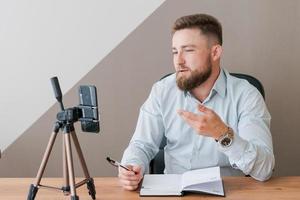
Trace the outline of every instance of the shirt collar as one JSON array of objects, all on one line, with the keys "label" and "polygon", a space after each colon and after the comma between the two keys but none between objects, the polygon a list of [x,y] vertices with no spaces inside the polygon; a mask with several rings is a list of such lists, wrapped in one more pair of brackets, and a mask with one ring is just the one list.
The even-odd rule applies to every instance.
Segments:
[{"label": "shirt collar", "polygon": [[212,91],[216,91],[222,98],[224,98],[226,94],[226,71],[222,68],[221,67],[220,73],[212,89]]},{"label": "shirt collar", "polygon": [[[209,100],[215,93],[217,93],[223,98],[225,97],[226,93],[226,77],[227,71],[225,69],[221,68],[220,71],[219,75],[208,97]],[[187,96],[187,95],[192,96],[189,91],[184,91],[184,95]]]}]

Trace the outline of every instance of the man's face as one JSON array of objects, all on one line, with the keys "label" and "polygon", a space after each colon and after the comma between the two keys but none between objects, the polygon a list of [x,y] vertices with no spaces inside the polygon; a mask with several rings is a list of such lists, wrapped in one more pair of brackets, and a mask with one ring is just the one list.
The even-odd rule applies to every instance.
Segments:
[{"label": "man's face", "polygon": [[210,50],[208,42],[208,38],[204,35],[197,29],[183,29],[175,32],[172,40],[173,62],[175,67],[176,73],[176,81],[177,85],[181,90],[185,91],[189,91],[195,88],[203,83],[210,77],[212,69]]}]

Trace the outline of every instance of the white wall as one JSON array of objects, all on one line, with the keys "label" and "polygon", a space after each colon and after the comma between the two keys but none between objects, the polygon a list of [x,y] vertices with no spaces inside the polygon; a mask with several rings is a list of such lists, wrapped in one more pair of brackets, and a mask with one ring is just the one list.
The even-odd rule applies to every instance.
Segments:
[{"label": "white wall", "polygon": [[53,76],[59,77],[62,90],[64,94],[114,48],[149,15],[165,1],[163,0],[132,0],[128,1],[112,0],[93,0],[87,1],[81,0],[1,0],[0,5],[0,67],[1,71],[0,86],[0,121],[1,125],[0,142],[0,149],[4,150],[52,105],[55,101],[49,79]]}]

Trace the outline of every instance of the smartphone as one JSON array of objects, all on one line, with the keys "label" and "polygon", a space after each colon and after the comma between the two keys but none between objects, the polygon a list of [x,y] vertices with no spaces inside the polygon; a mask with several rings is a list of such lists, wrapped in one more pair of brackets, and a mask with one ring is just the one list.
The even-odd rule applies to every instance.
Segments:
[{"label": "smartphone", "polygon": [[82,131],[87,132],[99,133],[100,129],[99,120],[98,106],[97,97],[97,90],[95,86],[91,85],[81,85],[79,88],[79,105],[78,107],[80,108],[81,114],[79,121],[81,121],[81,125]]}]

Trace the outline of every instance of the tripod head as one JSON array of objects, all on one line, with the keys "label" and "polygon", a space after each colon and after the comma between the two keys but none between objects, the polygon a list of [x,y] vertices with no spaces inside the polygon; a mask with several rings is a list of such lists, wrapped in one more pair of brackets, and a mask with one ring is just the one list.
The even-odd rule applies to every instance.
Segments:
[{"label": "tripod head", "polygon": [[84,85],[79,87],[79,98],[80,104],[76,107],[69,108],[65,109],[62,100],[62,95],[58,79],[57,77],[51,78],[51,82],[54,92],[56,98],[60,105],[61,111],[57,115],[57,120],[62,124],[72,124],[80,120],[81,124],[82,131],[87,132],[92,132],[97,133],[100,131],[99,122],[98,110],[96,86]]}]

